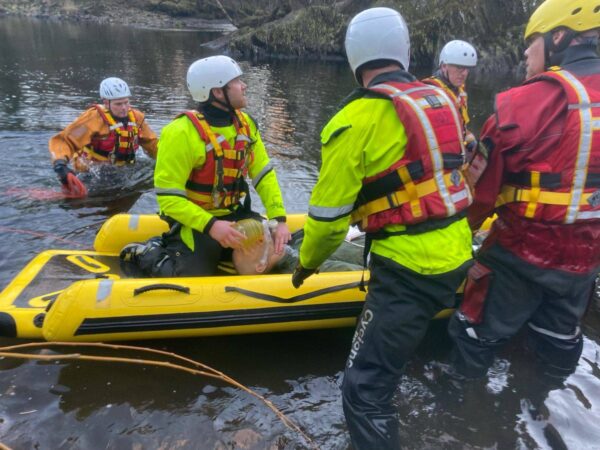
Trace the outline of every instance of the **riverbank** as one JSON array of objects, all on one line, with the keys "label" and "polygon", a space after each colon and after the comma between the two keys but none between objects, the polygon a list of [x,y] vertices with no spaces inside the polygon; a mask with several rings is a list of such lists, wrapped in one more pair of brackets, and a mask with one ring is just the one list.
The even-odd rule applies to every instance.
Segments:
[{"label": "riverbank", "polygon": [[95,1],[91,0],[0,0],[0,14],[17,14],[37,17],[118,24],[147,28],[214,31],[224,34],[214,47],[228,51],[236,58],[257,60],[267,58],[300,59],[345,60],[343,46],[346,25],[352,16],[366,7],[385,4],[402,12],[410,27],[412,47],[411,52],[411,66],[433,70],[438,52],[448,40],[459,38],[472,42],[478,51],[480,63],[473,76],[515,74],[524,48],[522,33],[533,6],[529,0],[506,0],[500,3],[483,0],[460,1],[456,0],[391,0],[383,2],[370,2],[362,0],[335,1],[331,0],[216,0],[208,2],[199,2],[192,0],[130,0],[126,2],[114,0]]},{"label": "riverbank", "polygon": [[100,2],[85,0],[78,1],[76,5],[73,0],[17,0],[0,0],[0,16],[12,15],[33,17],[43,19],[62,20],[108,24],[117,24],[141,28],[185,30],[194,31],[198,30],[231,33],[237,29],[223,12],[219,18],[218,11],[205,10],[201,16],[194,11],[163,8],[156,6],[150,1],[125,1],[104,0]]}]

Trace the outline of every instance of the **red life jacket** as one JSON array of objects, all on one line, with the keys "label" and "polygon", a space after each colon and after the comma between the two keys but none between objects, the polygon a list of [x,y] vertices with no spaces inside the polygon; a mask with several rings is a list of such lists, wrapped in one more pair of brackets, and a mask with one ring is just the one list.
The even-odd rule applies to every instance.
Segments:
[{"label": "red life jacket", "polygon": [[458,94],[452,89],[442,80],[435,76],[433,76],[422,80],[423,83],[436,86],[443,89],[448,96],[453,100],[460,114],[463,126],[467,126],[470,121],[468,110],[468,97],[463,85],[458,88]]},{"label": "red life jacket", "polygon": [[244,191],[244,180],[253,155],[249,148],[253,142],[250,136],[250,129],[246,119],[240,111],[236,110],[234,124],[237,133],[233,149],[224,136],[214,133],[203,115],[197,111],[186,111],[177,117],[185,115],[194,125],[206,147],[206,159],[204,165],[200,168],[192,170],[186,185],[187,194],[189,199],[206,210],[225,208],[238,204],[241,196]]},{"label": "red life jacket", "polygon": [[[544,145],[543,141],[528,143],[529,150],[518,165],[523,170],[505,173],[504,181],[497,205],[509,209],[517,216],[535,221],[553,224],[569,224],[585,222],[600,222],[600,94],[599,83],[595,83],[593,88],[568,71],[557,68],[529,81],[549,80],[559,83],[567,98],[568,105],[565,122],[557,146]],[[528,127],[540,126],[536,120],[518,123],[524,136],[540,136],[539,131],[527,130]],[[498,104],[505,104],[504,96],[511,95],[509,91],[499,95]]]},{"label": "red life jacket", "polygon": [[83,156],[95,161],[100,161],[114,163],[135,163],[135,153],[139,146],[139,130],[133,110],[129,108],[128,115],[128,122],[126,126],[121,122],[117,122],[109,111],[102,105],[94,105],[101,118],[107,125],[109,129],[109,134],[105,136],[93,136],[90,147],[85,147],[82,152]]},{"label": "red life jacket", "polygon": [[450,98],[440,89],[418,82],[404,83],[390,82],[372,87],[370,90],[389,97],[393,102],[399,119],[405,129],[408,139],[404,156],[389,168],[373,176],[364,179],[362,188],[358,195],[352,215],[352,222],[357,223],[366,232],[373,233],[390,224],[413,225],[432,220],[454,217],[465,210],[472,200],[471,194],[459,169],[463,163],[463,150],[461,124],[455,107]]}]

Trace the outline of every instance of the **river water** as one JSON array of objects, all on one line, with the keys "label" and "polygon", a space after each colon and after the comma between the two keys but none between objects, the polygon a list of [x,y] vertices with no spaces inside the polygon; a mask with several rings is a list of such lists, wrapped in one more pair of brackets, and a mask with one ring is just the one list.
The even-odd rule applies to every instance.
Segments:
[{"label": "river water", "polygon": [[[193,60],[215,52],[203,44],[219,36],[212,33],[164,31],[0,17],[0,150],[4,159],[0,179],[0,288],[4,287],[33,256],[48,248],[89,249],[101,222],[117,212],[155,212],[155,200],[152,194],[152,162],[143,155],[135,170],[123,173],[96,174],[90,182],[92,196],[84,201],[44,200],[40,196],[59,189],[47,153],[47,140],[96,99],[100,79],[114,75],[127,79],[133,91],[133,104],[146,113],[148,122],[157,132],[181,110],[192,107],[184,85],[186,69]],[[0,443],[15,449],[295,449],[309,446],[301,436],[287,428],[261,401],[224,383],[163,368],[80,361],[50,363],[0,359]],[[409,449],[507,449],[587,449],[600,448],[600,318],[596,307],[591,307],[584,324],[585,346],[577,371],[560,387],[542,382],[519,337],[501,352],[487,379],[460,390],[439,381],[435,365],[446,360],[449,349],[444,322],[435,322],[402,378],[397,399],[403,441]],[[343,417],[339,389],[343,368],[353,329],[310,332],[144,342],[139,344],[181,354],[219,369],[265,397],[303,429],[315,445],[323,449],[347,449],[350,444]],[[250,99],[249,113],[261,124],[262,135],[278,171],[288,212],[304,212],[319,166],[318,133],[339,102],[353,87],[353,79],[345,63],[291,62],[242,63]],[[484,79],[470,85],[474,130],[491,111],[493,92],[509,85],[510,81]],[[112,357],[124,354],[117,350],[103,352]],[[106,181],[125,187],[106,189]],[[16,341],[0,338],[0,347]]]}]

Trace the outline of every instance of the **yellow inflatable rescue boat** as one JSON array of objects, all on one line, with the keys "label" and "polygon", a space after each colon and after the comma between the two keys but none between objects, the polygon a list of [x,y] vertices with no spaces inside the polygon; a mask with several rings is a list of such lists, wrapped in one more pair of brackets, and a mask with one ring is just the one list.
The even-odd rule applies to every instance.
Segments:
[{"label": "yellow inflatable rescue boat", "polygon": [[[167,231],[167,224],[156,215],[119,214],[107,220],[97,234],[92,251],[48,250],[37,255],[12,281],[0,295],[0,336],[53,341],[116,341],[300,330],[352,326],[362,309],[365,293],[359,289],[362,271],[321,273],[307,279],[300,289],[293,289],[290,274],[271,274],[244,276],[232,274],[207,277],[163,278],[128,278],[118,257],[120,249],[129,242],[143,241]],[[289,215],[288,222],[292,231],[303,226],[306,215]],[[452,310],[444,310],[436,318],[448,316]],[[364,275],[368,282],[368,270]]]}]

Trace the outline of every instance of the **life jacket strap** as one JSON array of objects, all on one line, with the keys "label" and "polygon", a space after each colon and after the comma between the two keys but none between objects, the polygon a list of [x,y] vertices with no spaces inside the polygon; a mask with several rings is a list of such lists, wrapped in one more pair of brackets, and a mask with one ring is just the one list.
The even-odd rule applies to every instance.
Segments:
[{"label": "life jacket strap", "polygon": [[[535,189],[519,188],[512,186],[504,185],[496,203],[496,207],[509,203],[516,202],[540,203],[550,205],[566,206],[570,204],[571,196],[571,192],[551,192],[538,190],[539,192]],[[583,193],[579,204],[583,206],[589,203],[588,200],[593,193]]]},{"label": "life jacket strap", "polygon": [[[366,182],[359,192],[355,206],[356,207],[381,197],[387,194],[398,190],[403,187],[403,182],[398,169],[396,169],[385,175],[371,181]],[[444,170],[452,170],[460,168],[463,162],[461,156],[457,154],[452,154],[442,153]],[[409,175],[412,180],[418,180],[425,175],[425,170],[421,161],[414,161],[405,165]]]},{"label": "life jacket strap", "polygon": [[[421,183],[411,183],[411,192],[407,189],[401,189],[362,205],[353,211],[351,218],[352,223],[358,223],[369,216],[401,205],[413,201],[420,201],[421,198],[434,193],[438,191],[438,187],[435,179],[429,179]],[[443,175],[444,182],[448,185],[454,184],[456,177],[460,183],[464,182],[463,176],[457,170]],[[456,193],[452,194],[451,199],[455,204],[468,196],[466,184],[463,189]],[[411,210],[414,210],[411,203]]]},{"label": "life jacket strap", "polygon": [[387,231],[383,229],[367,234],[370,240],[378,240],[387,238],[392,236],[409,235],[416,235],[431,231],[445,228],[454,223],[464,219],[467,215],[466,210],[463,210],[452,216],[439,219],[432,219],[412,225],[406,225],[404,230],[392,231]]},{"label": "life jacket strap", "polygon": [[530,184],[531,184],[531,192],[529,201],[526,208],[525,215],[526,218],[534,218],[541,190],[540,185],[540,171],[532,171],[531,174]]},{"label": "life jacket strap", "polygon": [[419,195],[416,187],[414,183],[406,166],[402,166],[397,170],[407,195],[413,217],[417,218],[422,216],[422,212],[420,204]]}]

